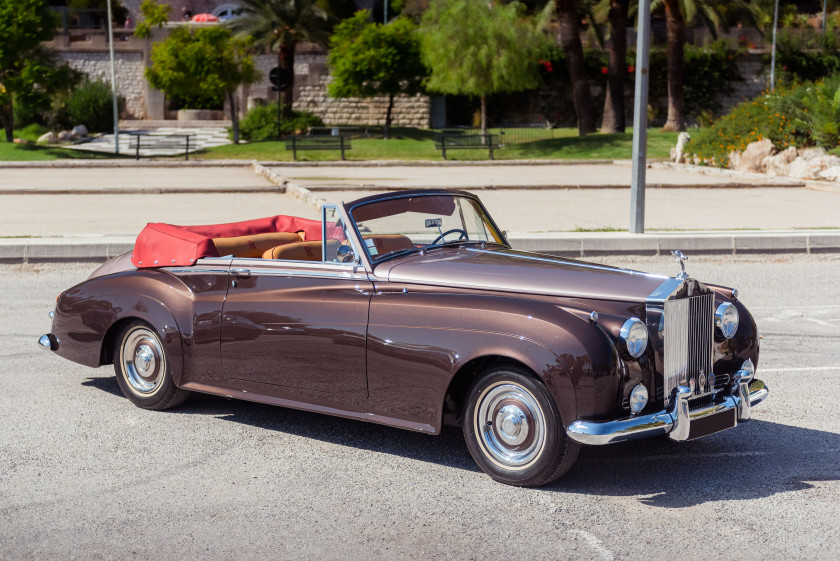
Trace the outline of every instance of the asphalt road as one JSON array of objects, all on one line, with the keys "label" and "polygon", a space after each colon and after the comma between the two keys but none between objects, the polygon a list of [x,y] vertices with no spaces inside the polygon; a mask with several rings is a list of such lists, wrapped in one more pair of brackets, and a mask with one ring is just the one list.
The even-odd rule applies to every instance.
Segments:
[{"label": "asphalt road", "polygon": [[[572,559],[836,559],[840,516],[840,283],[840,257],[830,255],[697,258],[686,263],[692,276],[737,287],[757,319],[763,338],[758,374],[772,389],[768,400],[753,410],[754,420],[729,431],[683,445],[657,439],[583,450],[575,467],[562,480],[542,489],[520,489],[496,483],[476,469],[456,428],[433,437],[370,424],[197,395],[176,411],[154,412],[137,409],[121,396],[110,366],[96,370],[78,366],[36,348],[36,338],[50,328],[47,313],[59,291],[86,277],[92,265],[0,266],[0,384],[0,559]],[[610,262],[658,272],[676,273],[676,264],[666,258],[622,259]]]}]

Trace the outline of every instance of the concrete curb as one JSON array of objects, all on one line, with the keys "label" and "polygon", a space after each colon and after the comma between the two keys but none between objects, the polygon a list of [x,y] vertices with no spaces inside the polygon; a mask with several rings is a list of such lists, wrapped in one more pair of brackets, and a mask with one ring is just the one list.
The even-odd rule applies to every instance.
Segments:
[{"label": "concrete curb", "polygon": [[309,190],[292,183],[266,166],[254,160],[253,165],[255,173],[260,174],[279,187],[287,194],[320,211],[321,207],[327,203],[325,199],[318,197]]},{"label": "concrete curb", "polygon": [[[661,255],[677,248],[691,255],[706,254],[805,253],[840,253],[840,230],[812,230],[808,231],[693,231],[634,234],[619,232],[510,233],[507,238],[515,249],[571,257],[588,257],[606,255]],[[134,236],[41,238],[0,238],[0,263],[91,261],[101,262],[131,250],[135,240]]]}]

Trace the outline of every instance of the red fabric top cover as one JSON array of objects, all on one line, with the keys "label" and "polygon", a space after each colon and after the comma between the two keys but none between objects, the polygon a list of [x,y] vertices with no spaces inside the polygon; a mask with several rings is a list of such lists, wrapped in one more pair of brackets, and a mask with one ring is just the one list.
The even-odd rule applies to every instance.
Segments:
[{"label": "red fabric top cover", "polygon": [[148,223],[138,236],[131,259],[133,266],[140,268],[193,265],[200,257],[219,257],[212,238],[242,236],[273,232],[292,232],[305,231],[305,240],[321,240],[321,221],[280,215],[277,216],[225,224],[190,226],[183,226],[160,223]]}]

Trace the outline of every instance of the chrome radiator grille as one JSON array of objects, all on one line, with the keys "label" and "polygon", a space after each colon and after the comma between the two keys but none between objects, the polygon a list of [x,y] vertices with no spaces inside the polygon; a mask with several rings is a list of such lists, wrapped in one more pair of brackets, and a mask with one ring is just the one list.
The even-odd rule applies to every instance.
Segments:
[{"label": "chrome radiator grille", "polygon": [[674,389],[679,385],[689,386],[689,380],[693,379],[695,388],[694,395],[701,395],[710,391],[707,381],[701,388],[700,379],[701,372],[707,380],[707,376],[713,371],[714,295],[710,293],[691,297],[666,301],[664,308],[664,394],[666,405],[670,403]]}]

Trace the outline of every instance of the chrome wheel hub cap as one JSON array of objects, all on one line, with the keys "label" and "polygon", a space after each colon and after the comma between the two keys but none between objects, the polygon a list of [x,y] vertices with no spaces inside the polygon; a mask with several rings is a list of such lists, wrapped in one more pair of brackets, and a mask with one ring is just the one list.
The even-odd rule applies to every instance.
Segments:
[{"label": "chrome wheel hub cap", "polygon": [[475,411],[474,426],[481,447],[490,460],[506,469],[515,470],[525,469],[538,459],[545,445],[546,431],[544,414],[535,397],[526,389],[516,384],[508,383],[498,383],[486,388],[479,398]]},{"label": "chrome wheel hub cap", "polygon": [[141,395],[148,396],[156,392],[164,378],[166,366],[163,349],[157,335],[147,328],[138,326],[127,334],[121,347],[120,358],[125,379],[134,392]]}]

